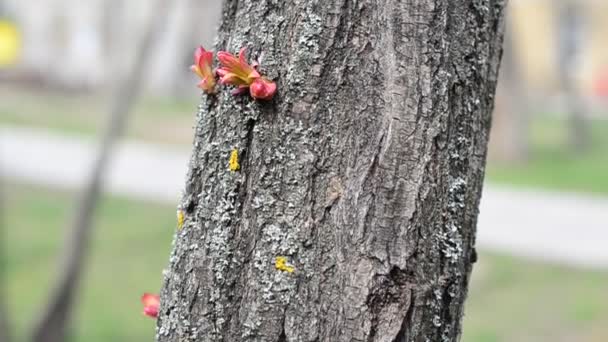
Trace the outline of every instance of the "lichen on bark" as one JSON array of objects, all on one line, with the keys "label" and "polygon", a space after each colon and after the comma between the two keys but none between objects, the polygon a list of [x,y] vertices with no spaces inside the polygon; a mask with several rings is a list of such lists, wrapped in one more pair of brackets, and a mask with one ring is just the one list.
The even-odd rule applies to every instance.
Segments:
[{"label": "lichen on bark", "polygon": [[[496,78],[501,51],[504,1],[476,0],[419,0],[415,1],[347,0],[228,0],[225,4],[216,49],[235,51],[246,45],[252,59],[259,59],[263,73],[278,83],[278,93],[271,102],[257,102],[247,97],[233,97],[227,88],[214,95],[203,95],[197,118],[194,146],[183,197],[179,206],[188,218],[177,234],[164,280],[157,331],[157,341],[458,341],[464,301],[474,253],[475,228]],[[227,160],[235,148],[239,155],[239,172],[230,172]],[[285,257],[295,272],[280,271],[275,264],[277,257]]]}]

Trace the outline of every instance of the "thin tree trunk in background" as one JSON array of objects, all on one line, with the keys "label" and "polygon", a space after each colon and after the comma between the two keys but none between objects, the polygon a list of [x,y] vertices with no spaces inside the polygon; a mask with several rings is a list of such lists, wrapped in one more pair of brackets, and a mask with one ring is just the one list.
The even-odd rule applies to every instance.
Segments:
[{"label": "thin tree trunk in background", "polygon": [[125,129],[127,118],[140,88],[146,62],[151,54],[156,35],[164,20],[169,0],[158,0],[156,6],[157,15],[151,18],[144,38],[137,50],[134,65],[129,75],[117,87],[110,112],[108,125],[102,137],[98,153],[88,182],[77,204],[74,221],[65,244],[65,252],[55,285],[48,304],[42,311],[39,319],[33,327],[31,340],[35,342],[62,342],[67,340],[70,316],[74,306],[74,301],[85,263],[88,255],[88,249],[93,226],[93,217],[103,183],[103,177],[114,149],[114,145]]},{"label": "thin tree trunk in background", "polygon": [[588,149],[590,145],[590,125],[586,116],[585,102],[582,96],[581,91],[576,84],[576,80],[569,78],[564,81],[563,86],[565,93],[566,101],[565,108],[568,115],[568,121],[570,128],[570,147],[576,152],[582,152]]},{"label": "thin tree trunk in background", "polygon": [[[181,205],[187,220],[177,235],[161,293],[161,310],[157,324],[158,342],[199,341],[458,341],[469,276],[475,259],[475,230],[503,31],[503,1],[438,0],[396,1],[367,0],[281,1],[228,0],[225,4],[217,48],[234,52],[247,45],[252,59],[260,59],[262,72],[278,82],[278,96],[271,102],[253,102],[249,97],[234,97],[225,88],[216,96],[202,96],[190,168]],[[228,168],[229,156],[235,147],[239,152],[241,170],[233,173]],[[275,268],[276,257],[284,257],[296,269],[292,274]]]},{"label": "thin tree trunk in background", "polygon": [[516,49],[514,34],[512,25],[507,24],[504,39],[504,51],[501,62],[499,79],[496,92],[496,104],[493,119],[492,131],[489,146],[489,154],[491,158],[503,161],[512,161],[521,162],[526,160],[529,156],[530,140],[529,133],[530,119],[527,83],[523,76]]},{"label": "thin tree trunk in background", "polygon": [[588,121],[586,117],[585,103],[577,79],[577,72],[580,65],[580,59],[584,35],[584,16],[583,9],[578,1],[562,0],[557,3],[558,11],[558,44],[559,48],[558,55],[558,62],[559,74],[565,99],[565,110],[568,116],[569,129],[570,135],[570,145],[572,149],[578,152],[586,150],[590,144],[590,129]]}]

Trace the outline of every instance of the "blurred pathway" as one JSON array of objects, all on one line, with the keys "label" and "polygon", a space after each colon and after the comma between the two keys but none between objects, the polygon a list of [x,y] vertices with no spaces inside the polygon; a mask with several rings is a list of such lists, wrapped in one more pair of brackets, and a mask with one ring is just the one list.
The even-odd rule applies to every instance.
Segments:
[{"label": "blurred pathway", "polygon": [[[547,261],[586,267],[608,269],[608,198],[586,196],[573,194],[515,190],[486,186],[482,197],[479,220],[477,244],[481,250],[497,251],[519,256],[530,257]],[[22,182],[72,188],[77,188],[83,184],[95,154],[95,144],[88,140],[60,135],[42,131],[11,127],[0,127],[0,171],[5,178]],[[173,204],[177,202],[185,178],[189,155],[186,149],[131,142],[125,142],[120,145],[106,179],[108,192],[140,199],[155,200]]]},{"label": "blurred pathway", "polygon": [[528,190],[516,190],[486,185],[482,197],[478,225],[477,244],[481,249],[502,252],[569,265],[608,269],[608,197]]},{"label": "blurred pathway", "polygon": [[[97,145],[93,140],[77,137],[70,137],[42,130],[0,126],[0,174],[9,181],[12,179],[26,183],[64,187],[75,189],[85,184],[97,152]],[[179,197],[181,188],[184,184],[189,156],[187,149],[173,148],[162,145],[146,144],[128,141],[118,145],[113,161],[105,178],[105,188],[107,192],[139,199],[176,203]]]}]

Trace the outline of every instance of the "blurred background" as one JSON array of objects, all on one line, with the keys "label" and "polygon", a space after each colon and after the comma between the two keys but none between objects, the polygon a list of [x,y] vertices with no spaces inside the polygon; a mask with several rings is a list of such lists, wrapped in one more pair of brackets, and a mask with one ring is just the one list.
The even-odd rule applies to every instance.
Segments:
[{"label": "blurred background", "polygon": [[[195,45],[212,46],[220,8],[219,1],[176,0],[159,7],[151,0],[52,0],[38,1],[0,0],[0,218],[2,222],[2,294],[11,319],[4,328],[0,305],[0,341],[4,330],[10,330],[18,342],[26,339],[33,324],[41,317],[63,268],[59,267],[62,256],[71,250],[64,241],[79,227],[92,233],[75,299],[70,341],[153,341],[155,321],[143,316],[139,298],[143,292],[158,292],[176,223],[175,208],[184,179],[190,151],[199,92],[188,69]],[[463,341],[608,341],[608,152],[608,0],[511,0],[500,83],[498,88],[484,192],[480,212],[477,246],[480,258],[474,269],[465,316]],[[82,192],[97,181],[90,175],[103,150],[113,155],[103,175],[102,195],[91,227],[74,218],[83,207]],[[126,130],[117,127],[115,118],[123,118]]]}]

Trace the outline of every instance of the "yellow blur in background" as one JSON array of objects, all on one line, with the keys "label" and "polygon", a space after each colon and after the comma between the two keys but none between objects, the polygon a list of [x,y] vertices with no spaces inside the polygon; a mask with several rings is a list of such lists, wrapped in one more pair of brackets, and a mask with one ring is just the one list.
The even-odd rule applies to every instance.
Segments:
[{"label": "yellow blur in background", "polygon": [[16,26],[13,22],[6,20],[0,19],[0,68],[16,64],[19,59],[20,50],[21,46],[21,36]]}]

